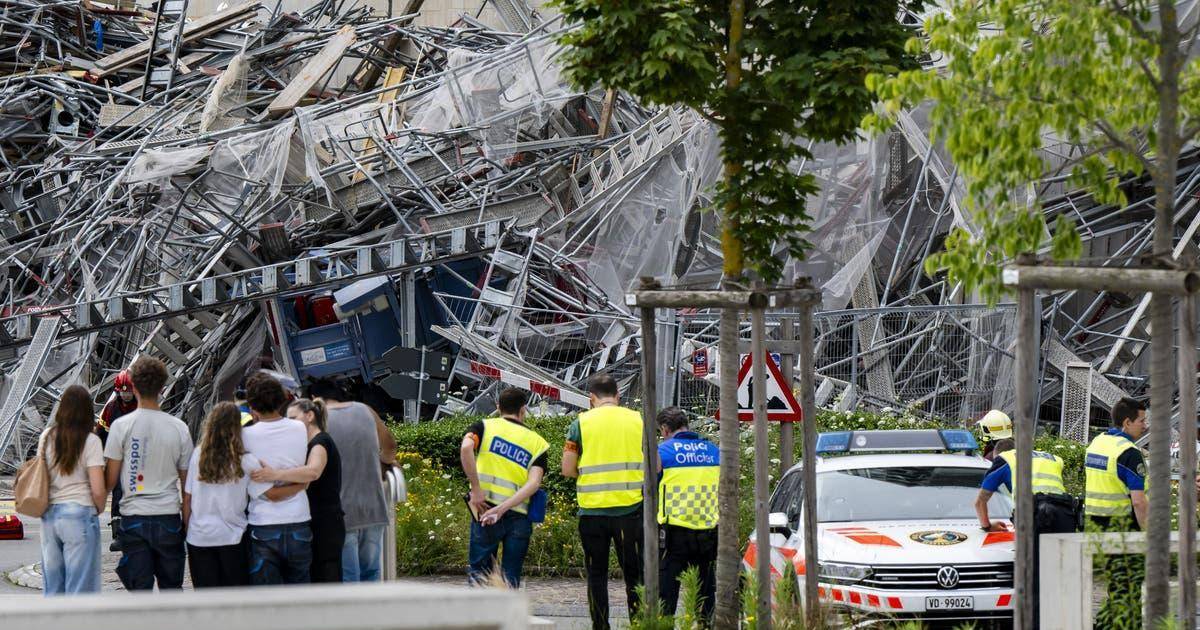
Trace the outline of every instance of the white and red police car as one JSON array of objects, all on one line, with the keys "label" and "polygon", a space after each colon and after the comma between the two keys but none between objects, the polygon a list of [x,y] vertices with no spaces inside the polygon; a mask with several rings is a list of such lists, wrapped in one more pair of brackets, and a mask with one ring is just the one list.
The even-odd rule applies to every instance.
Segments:
[{"label": "white and red police car", "polygon": [[[857,620],[908,618],[955,624],[970,621],[1007,626],[1012,617],[1014,536],[1011,531],[982,532],[973,508],[980,484],[991,463],[975,454],[978,445],[968,430],[900,430],[824,433],[819,436],[816,469],[819,567],[814,572],[804,566],[802,462],[787,472],[777,486],[770,502],[772,579],[786,576],[797,580],[797,592],[803,595],[805,580],[817,575],[819,596],[824,604]],[[997,492],[989,503],[990,520],[1011,525],[1011,499]],[[742,566],[752,572],[756,552],[753,535]]]}]

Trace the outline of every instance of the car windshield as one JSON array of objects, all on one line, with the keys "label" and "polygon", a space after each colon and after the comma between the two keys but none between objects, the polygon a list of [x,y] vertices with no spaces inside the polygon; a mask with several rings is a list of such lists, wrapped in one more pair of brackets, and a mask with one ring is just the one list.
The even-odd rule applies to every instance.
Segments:
[{"label": "car windshield", "polygon": [[[817,475],[818,522],[832,522],[961,518],[968,519],[975,518],[974,502],[986,470],[981,468],[944,466],[922,466],[853,469],[823,472]],[[1007,496],[996,493],[989,502],[989,515],[993,518],[1009,518],[1014,507]]]}]

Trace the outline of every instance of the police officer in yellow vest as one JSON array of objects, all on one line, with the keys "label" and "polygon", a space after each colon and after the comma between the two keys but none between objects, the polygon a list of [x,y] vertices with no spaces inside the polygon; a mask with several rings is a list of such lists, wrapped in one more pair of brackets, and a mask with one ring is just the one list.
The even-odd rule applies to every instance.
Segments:
[{"label": "police officer in yellow vest", "polygon": [[[1146,431],[1146,404],[1131,398],[1121,398],[1111,410],[1112,428],[1095,438],[1087,449],[1085,459],[1086,488],[1084,505],[1086,517],[1091,527],[1107,531],[1125,531],[1145,528],[1148,508],[1146,493],[1145,459],[1135,443]],[[1140,555],[1109,555],[1107,562],[1109,594],[1097,616],[1095,627],[1099,629],[1116,626],[1118,611],[1125,611],[1119,622],[1126,627],[1141,627],[1141,594],[1144,571],[1143,560]]]},{"label": "police officer in yellow vest", "polygon": [[[1034,562],[1038,564],[1040,556],[1040,534],[1071,533],[1075,531],[1078,520],[1077,500],[1067,493],[1062,477],[1063,461],[1059,456],[1036,450],[1032,452],[1032,488],[1034,495]],[[1015,488],[1016,476],[1023,473],[1017,459],[1012,439],[1006,438],[995,441],[993,453],[993,465],[984,478],[975,503],[976,512],[984,531],[1006,531],[1006,528],[990,521],[989,501],[994,493],[1000,492],[1012,498]],[[1038,587],[1038,573],[1035,569],[1032,588],[1035,625],[1039,616]]]},{"label": "police officer in yellow vest", "polygon": [[714,609],[715,587],[714,567],[717,555],[718,496],[720,451],[716,445],[689,430],[686,414],[676,406],[661,410],[656,419],[664,441],[658,446],[661,474],[659,485],[658,522],[661,528],[662,561],[660,567],[660,593],[665,613],[673,616],[677,604],[680,573],[692,567],[697,568],[700,580],[701,611],[703,619],[710,620]]},{"label": "police officer in yellow vest", "polygon": [[587,576],[589,608],[594,630],[609,629],[608,574],[610,546],[615,546],[619,565],[623,574],[631,614],[636,612],[640,603],[636,589],[642,582],[643,558],[642,492],[644,477],[642,438],[643,424],[640,414],[620,406],[618,386],[609,374],[592,375],[588,384],[591,410],[581,413],[568,429],[562,463],[563,476],[577,478],[576,488],[579,507],[579,528]]},{"label": "police officer in yellow vest", "polygon": [[493,568],[498,551],[502,546],[501,571],[506,582],[514,588],[519,587],[524,562],[530,542],[533,524],[529,516],[531,499],[539,489],[546,467],[547,441],[524,425],[528,395],[522,390],[511,388],[500,391],[497,404],[500,417],[486,419],[470,426],[461,443],[460,457],[464,472],[470,483],[469,505],[478,518],[471,523],[468,577],[472,584],[486,583]]}]

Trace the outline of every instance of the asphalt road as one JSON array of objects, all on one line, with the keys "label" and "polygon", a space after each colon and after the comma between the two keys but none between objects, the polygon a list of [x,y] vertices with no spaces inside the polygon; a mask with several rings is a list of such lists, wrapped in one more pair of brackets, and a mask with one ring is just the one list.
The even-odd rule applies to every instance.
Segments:
[{"label": "asphalt road", "polygon": [[[0,540],[0,594],[30,594],[30,589],[14,585],[2,576],[20,567],[41,561],[40,540],[41,520],[21,515],[26,537],[22,540]],[[112,538],[108,526],[109,516],[106,512],[100,516],[101,526],[102,550],[107,550]],[[10,497],[0,498],[0,515],[16,514]]]}]

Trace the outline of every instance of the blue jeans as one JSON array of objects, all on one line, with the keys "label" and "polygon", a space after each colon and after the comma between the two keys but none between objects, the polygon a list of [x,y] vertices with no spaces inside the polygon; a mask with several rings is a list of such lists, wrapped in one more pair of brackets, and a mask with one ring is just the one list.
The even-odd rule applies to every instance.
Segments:
[{"label": "blue jeans", "polygon": [[312,558],[312,532],[308,522],[290,524],[249,526],[250,550],[249,570],[251,585],[263,585],[309,583]]},{"label": "blue jeans", "polygon": [[513,588],[519,587],[525,559],[527,555],[533,528],[528,516],[509,510],[496,524],[485,526],[476,521],[472,522],[470,536],[468,578],[472,585],[486,584],[493,567],[499,550],[503,545],[503,553],[500,564],[504,579]]},{"label": "blue jeans", "polygon": [[41,546],[44,578],[44,594],[48,596],[66,594],[99,592],[101,588],[100,539],[99,522],[95,508],[74,503],[52,504],[42,516]]},{"label": "blue jeans", "polygon": [[343,582],[379,582],[382,560],[382,547],[386,525],[378,525],[346,531],[342,551],[342,568]]},{"label": "blue jeans", "polygon": [[185,537],[181,516],[171,515],[123,515],[119,535],[122,547],[122,557],[118,564],[116,571],[127,591],[153,590],[156,580],[159,590],[181,589],[186,564]]}]

